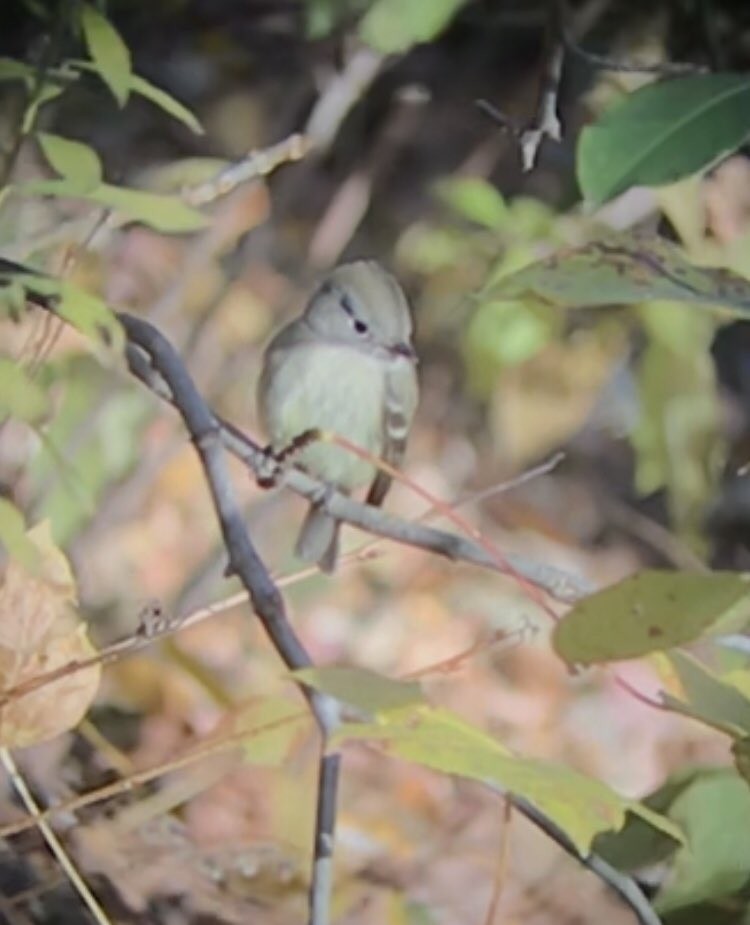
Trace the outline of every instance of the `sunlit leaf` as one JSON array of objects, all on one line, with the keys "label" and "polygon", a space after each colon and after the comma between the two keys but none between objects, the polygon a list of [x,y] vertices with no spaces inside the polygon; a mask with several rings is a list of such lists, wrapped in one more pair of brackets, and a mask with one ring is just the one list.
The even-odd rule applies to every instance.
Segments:
[{"label": "sunlit leaf", "polygon": [[208,220],[202,213],[186,204],[179,197],[120,187],[108,184],[102,184],[86,193],[79,193],[74,186],[63,180],[28,181],[15,187],[17,192],[27,195],[49,195],[84,199],[113,209],[121,213],[130,220],[144,224],[166,233],[177,233],[194,231],[205,226]]},{"label": "sunlit leaf", "polygon": [[20,564],[28,569],[32,570],[36,567],[38,555],[37,546],[28,538],[26,523],[23,515],[13,503],[0,495],[0,550],[11,559],[17,560]]},{"label": "sunlit leaf", "polygon": [[72,189],[84,194],[98,186],[102,179],[102,167],[97,153],[88,145],[46,132],[39,132],[36,136],[44,154],[52,167],[70,184]]},{"label": "sunlit leaf", "polygon": [[403,52],[416,44],[428,42],[445,29],[466,0],[389,0],[376,0],[360,22],[360,36],[362,40],[376,50],[386,54]]},{"label": "sunlit leaf", "polygon": [[582,130],[577,155],[578,180],[585,198],[600,203],[635,185],[660,185],[670,183],[710,165],[740,146],[750,133],[750,80],[746,75],[713,74],[689,76],[648,85],[636,91],[604,114],[598,122]]},{"label": "sunlit leaf", "polygon": [[[76,609],[76,587],[67,559],[52,541],[48,525],[42,525],[29,532],[28,537],[36,546],[39,556],[37,567],[32,573],[16,560],[9,561],[0,588],[0,689],[5,690],[74,660],[88,657],[95,653]],[[11,748],[24,747],[49,739],[75,726],[85,713],[97,691],[101,668],[96,666],[60,679],[33,692],[13,699],[0,708],[0,746]]]},{"label": "sunlit leaf", "polygon": [[102,79],[107,84],[118,103],[123,106],[128,98],[132,73],[130,52],[117,31],[107,18],[93,6],[86,4],[81,8],[81,22],[88,50],[95,66]]},{"label": "sunlit leaf", "polygon": [[419,683],[393,680],[366,669],[333,666],[326,668],[311,668],[299,670],[293,673],[295,678],[352,706],[364,711],[375,714],[425,702]]},{"label": "sunlit leaf", "polygon": [[444,710],[420,705],[382,714],[379,722],[368,724],[345,724],[336,737],[344,741],[363,740],[378,744],[387,754],[418,763],[433,769],[486,783],[525,798],[565,831],[581,854],[587,854],[594,836],[600,832],[622,827],[628,809],[641,815],[677,840],[682,840],[678,827],[637,803],[621,798],[601,782],[584,776],[566,767],[517,757],[496,740]]},{"label": "sunlit leaf", "polygon": [[675,711],[692,717],[730,735],[739,737],[750,735],[750,700],[735,686],[714,674],[704,665],[687,653],[677,651],[669,653],[668,657],[675,669],[682,688],[681,697],[677,698],[667,693],[661,695],[666,706]]},{"label": "sunlit leaf", "polygon": [[131,219],[166,233],[191,232],[206,226],[207,218],[201,212],[189,206],[176,196],[167,195],[103,184],[89,195],[92,200],[120,211]]},{"label": "sunlit leaf", "polygon": [[634,658],[690,642],[711,631],[719,631],[731,621],[750,621],[750,584],[747,577],[734,573],[701,574],[652,571],[643,571],[580,601],[556,624],[553,634],[553,645],[560,656],[568,663],[586,665]]},{"label": "sunlit leaf", "polygon": [[676,798],[670,810],[670,815],[685,831],[688,843],[676,853],[673,875],[657,898],[656,905],[660,912],[678,909],[707,899],[727,896],[741,889],[750,877],[750,789],[745,781],[735,774],[712,774],[698,779]]},{"label": "sunlit leaf", "polygon": [[136,74],[130,75],[129,90],[144,97],[197,134],[204,134],[204,130],[196,116],[185,106],[168,93]]},{"label": "sunlit leaf", "polygon": [[656,299],[728,307],[741,316],[750,312],[750,281],[726,269],[696,266],[687,261],[679,248],[662,238],[630,234],[607,237],[580,247],[566,249],[497,280],[480,295],[482,299],[496,298],[533,297],[558,306],[577,307],[638,303]]},{"label": "sunlit leaf", "polygon": [[9,416],[31,423],[37,422],[45,415],[48,409],[48,401],[45,393],[38,383],[26,371],[23,367],[9,358],[0,356],[0,422]]},{"label": "sunlit leaf", "polygon": [[497,229],[508,221],[508,209],[502,196],[495,187],[486,180],[476,177],[457,177],[440,181],[435,187],[437,197],[459,215],[473,222],[491,229]]}]

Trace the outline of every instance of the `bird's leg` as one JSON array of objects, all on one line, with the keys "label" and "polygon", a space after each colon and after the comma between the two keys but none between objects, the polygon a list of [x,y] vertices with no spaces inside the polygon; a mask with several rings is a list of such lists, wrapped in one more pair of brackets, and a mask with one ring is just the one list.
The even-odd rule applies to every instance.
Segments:
[{"label": "bird's leg", "polygon": [[263,461],[259,463],[256,475],[258,485],[262,488],[271,488],[277,485],[286,471],[294,462],[295,457],[304,449],[321,437],[321,433],[318,429],[314,428],[305,431],[291,440],[287,445],[276,451],[269,445],[263,449]]}]

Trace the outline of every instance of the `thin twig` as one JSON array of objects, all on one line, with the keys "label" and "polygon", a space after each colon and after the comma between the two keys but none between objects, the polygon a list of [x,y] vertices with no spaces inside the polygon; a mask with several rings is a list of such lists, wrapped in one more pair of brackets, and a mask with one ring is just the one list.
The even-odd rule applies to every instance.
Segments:
[{"label": "thin twig", "polygon": [[15,789],[33,820],[33,824],[38,828],[50,850],[58,862],[88,910],[99,925],[112,925],[111,921],[95,897],[62,844],[44,817],[43,813],[30,791],[9,749],[2,747],[0,751],[0,760],[5,768]]}]

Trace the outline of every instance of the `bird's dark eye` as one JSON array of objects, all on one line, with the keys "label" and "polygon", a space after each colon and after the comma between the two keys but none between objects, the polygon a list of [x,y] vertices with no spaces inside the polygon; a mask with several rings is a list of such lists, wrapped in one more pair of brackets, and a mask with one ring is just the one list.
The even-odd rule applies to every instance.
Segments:
[{"label": "bird's dark eye", "polygon": [[368,331],[368,327],[366,323],[360,320],[354,320],[354,330],[359,334],[364,334]]}]

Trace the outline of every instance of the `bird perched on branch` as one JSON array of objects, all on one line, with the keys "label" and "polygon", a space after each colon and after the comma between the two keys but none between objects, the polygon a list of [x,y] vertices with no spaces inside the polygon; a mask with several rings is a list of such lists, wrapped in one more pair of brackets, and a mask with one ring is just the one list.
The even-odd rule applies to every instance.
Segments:
[{"label": "bird perched on branch", "polygon": [[[266,349],[258,389],[258,407],[274,452],[282,452],[304,433],[314,429],[338,435],[393,466],[400,465],[418,398],[416,355],[411,344],[412,324],[408,302],[398,282],[375,261],[365,260],[342,265],[333,270],[313,295],[302,313],[277,333]],[[329,486],[347,493],[370,482],[367,502],[379,506],[390,487],[390,476],[353,452],[328,440],[318,440],[303,446],[295,457],[297,464]],[[297,541],[296,554],[305,561],[315,562],[327,573],[334,569],[338,551],[339,523],[326,511],[324,497],[311,505]]]}]

